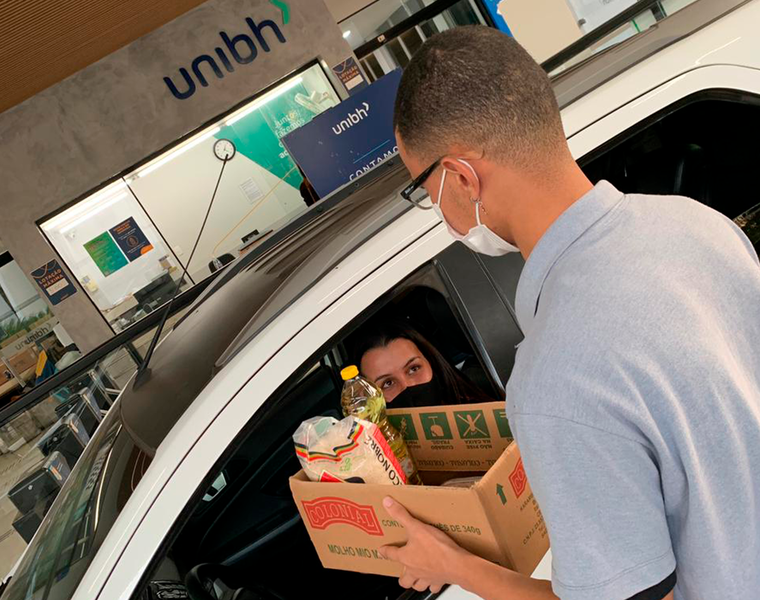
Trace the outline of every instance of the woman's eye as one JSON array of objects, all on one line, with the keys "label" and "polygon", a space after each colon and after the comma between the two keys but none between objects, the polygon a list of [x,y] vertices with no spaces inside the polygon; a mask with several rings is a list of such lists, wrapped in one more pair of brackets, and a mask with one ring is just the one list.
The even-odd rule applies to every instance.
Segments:
[{"label": "woman's eye", "polygon": [[381,386],[382,389],[387,389],[393,385],[393,380],[389,380],[391,379],[384,381]]},{"label": "woman's eye", "polygon": [[413,374],[417,372],[421,369],[421,366],[417,365],[412,365],[414,366],[410,367],[409,372],[411,374]]}]

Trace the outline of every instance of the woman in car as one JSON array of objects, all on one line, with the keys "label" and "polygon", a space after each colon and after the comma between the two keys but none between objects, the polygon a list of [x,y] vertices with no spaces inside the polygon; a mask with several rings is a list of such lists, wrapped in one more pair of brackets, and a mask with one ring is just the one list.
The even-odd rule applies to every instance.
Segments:
[{"label": "woman in car", "polygon": [[451,365],[432,344],[417,331],[405,323],[397,321],[377,325],[366,333],[359,342],[355,352],[361,373],[381,389],[387,402],[395,408],[487,402],[494,401]]}]

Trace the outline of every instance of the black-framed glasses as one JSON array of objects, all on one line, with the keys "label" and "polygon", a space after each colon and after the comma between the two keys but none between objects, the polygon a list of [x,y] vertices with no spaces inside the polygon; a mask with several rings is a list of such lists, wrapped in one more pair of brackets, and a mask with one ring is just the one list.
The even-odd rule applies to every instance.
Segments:
[{"label": "black-framed glasses", "polygon": [[422,206],[419,202],[412,199],[412,195],[423,185],[433,172],[439,165],[442,159],[438,159],[422,172],[405,188],[401,192],[401,197],[410,202],[415,206],[424,210],[428,210],[432,208],[432,206]]}]

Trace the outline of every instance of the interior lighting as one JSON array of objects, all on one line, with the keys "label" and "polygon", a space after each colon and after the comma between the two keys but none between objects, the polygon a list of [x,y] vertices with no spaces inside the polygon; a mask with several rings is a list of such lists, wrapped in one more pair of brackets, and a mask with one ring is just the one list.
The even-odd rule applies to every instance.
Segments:
[{"label": "interior lighting", "polygon": [[225,125],[230,126],[267,103],[303,82],[303,77],[298,77],[293,80],[284,84],[281,86],[265,94],[250,105],[243,108],[239,112],[235,113],[225,121]]},{"label": "interior lighting", "polygon": [[133,176],[135,178],[143,177],[156,170],[182,154],[220,132],[221,128],[217,126],[205,132],[190,140],[161,157],[159,157],[153,162],[135,172]]},{"label": "interior lighting", "polygon": [[348,31],[343,32],[343,38],[346,39],[351,35],[351,30],[346,30]]},{"label": "interior lighting", "polygon": [[58,215],[41,225],[42,229],[46,231],[54,230],[66,225],[93,210],[98,208],[101,204],[106,203],[111,204],[110,200],[117,196],[121,198],[128,187],[121,179],[113,184],[103,189],[69,209]]},{"label": "interior lighting", "polygon": [[60,232],[62,234],[74,228],[121,200],[127,197],[127,193],[122,193],[113,197],[109,200],[99,205],[95,208],[87,213],[61,227]]}]

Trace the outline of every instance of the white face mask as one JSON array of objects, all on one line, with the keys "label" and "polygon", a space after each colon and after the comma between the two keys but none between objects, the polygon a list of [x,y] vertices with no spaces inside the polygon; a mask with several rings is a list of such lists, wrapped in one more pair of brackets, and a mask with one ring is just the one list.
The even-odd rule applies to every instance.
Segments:
[{"label": "white face mask", "polygon": [[[447,172],[444,168],[438,196],[437,203],[433,204],[433,209],[446,226],[450,235],[456,240],[460,241],[474,252],[491,256],[501,256],[513,252],[519,252],[519,248],[502,239],[485,225],[481,223],[480,216],[481,201],[479,199],[475,202],[476,218],[477,225],[470,229],[465,236],[454,230],[444,216],[441,207],[441,201]],[[458,159],[462,163],[468,167],[477,178],[477,174],[468,162]]]}]

